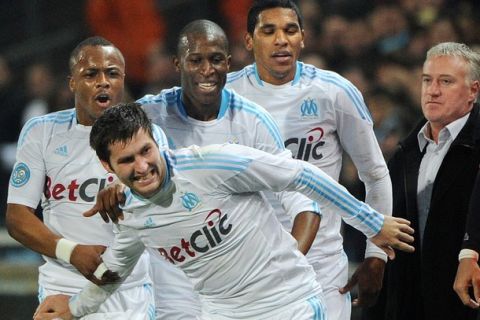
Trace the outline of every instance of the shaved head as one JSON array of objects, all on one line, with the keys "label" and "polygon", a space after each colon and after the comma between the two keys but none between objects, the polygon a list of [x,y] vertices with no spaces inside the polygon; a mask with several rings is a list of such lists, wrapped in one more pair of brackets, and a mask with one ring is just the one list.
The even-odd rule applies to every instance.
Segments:
[{"label": "shaved head", "polygon": [[230,51],[227,37],[223,29],[217,24],[211,21],[207,20],[195,20],[186,25],[181,31],[178,38],[177,47],[177,56],[179,57],[183,55],[188,48],[191,42],[194,39],[200,36],[205,37],[208,39],[220,39],[226,52]]}]

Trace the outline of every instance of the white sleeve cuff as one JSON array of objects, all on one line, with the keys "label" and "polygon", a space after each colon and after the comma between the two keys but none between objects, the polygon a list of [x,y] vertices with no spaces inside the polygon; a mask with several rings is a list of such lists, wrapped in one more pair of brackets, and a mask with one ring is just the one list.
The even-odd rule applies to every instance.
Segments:
[{"label": "white sleeve cuff", "polygon": [[373,257],[378,258],[386,262],[388,261],[388,257],[386,253],[380,248],[374,244],[374,243],[367,239],[366,246],[365,254],[365,258],[369,258]]},{"label": "white sleeve cuff", "polygon": [[460,261],[462,259],[468,258],[475,259],[478,263],[479,255],[476,251],[469,249],[462,249],[459,254],[458,259]]}]

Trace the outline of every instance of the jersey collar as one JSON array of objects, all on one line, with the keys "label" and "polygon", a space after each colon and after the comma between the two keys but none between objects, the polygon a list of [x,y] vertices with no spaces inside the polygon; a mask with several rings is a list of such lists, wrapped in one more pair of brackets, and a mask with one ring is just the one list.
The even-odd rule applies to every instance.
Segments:
[{"label": "jersey collar", "polygon": [[[231,96],[231,92],[223,87],[221,95],[221,103],[219,111],[217,117],[217,119],[221,119],[227,111],[229,103]],[[182,89],[178,89],[177,99],[177,103],[179,112],[186,118],[190,118],[189,117],[186,111],[185,106],[181,98],[182,96]]]},{"label": "jersey collar", "polygon": [[[296,68],[295,75],[293,81],[291,81],[291,86],[295,85],[299,82],[302,69],[303,65],[298,61],[296,61]],[[264,86],[264,82],[261,80],[258,72],[257,65],[255,62],[253,65],[255,78],[259,86]]]}]

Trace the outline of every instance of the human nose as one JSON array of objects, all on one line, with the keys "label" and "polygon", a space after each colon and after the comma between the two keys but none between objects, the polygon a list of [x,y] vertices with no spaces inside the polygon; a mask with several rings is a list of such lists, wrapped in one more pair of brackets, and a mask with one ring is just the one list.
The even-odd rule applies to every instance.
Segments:
[{"label": "human nose", "polygon": [[148,171],[149,166],[148,163],[145,158],[141,157],[135,160],[135,166],[134,168],[136,173],[141,174],[146,173],[144,172]]},{"label": "human nose", "polygon": [[103,72],[99,72],[98,75],[97,79],[97,83],[96,86],[99,87],[109,87],[110,83],[109,81],[109,77]]},{"label": "human nose", "polygon": [[213,73],[214,71],[213,65],[212,64],[209,60],[205,59],[202,64],[201,67],[201,73],[205,76],[207,76]]},{"label": "human nose", "polygon": [[286,35],[285,34],[282,30],[278,30],[275,34],[275,44],[280,45],[284,45],[287,41]]},{"label": "human nose", "polygon": [[432,81],[427,85],[426,92],[427,94],[433,96],[438,96],[440,93],[440,87],[437,81]]}]

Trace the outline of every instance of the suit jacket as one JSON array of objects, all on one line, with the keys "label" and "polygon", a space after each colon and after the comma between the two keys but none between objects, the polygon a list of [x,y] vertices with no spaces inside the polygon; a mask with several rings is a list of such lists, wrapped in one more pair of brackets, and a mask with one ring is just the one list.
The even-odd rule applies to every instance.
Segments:
[{"label": "suit jacket", "polygon": [[415,231],[415,253],[397,252],[396,259],[388,263],[381,295],[376,306],[364,311],[364,319],[413,320],[446,320],[475,319],[477,312],[464,306],[453,290],[453,285],[458,265],[458,254],[461,248],[471,193],[480,161],[480,123],[479,106],[475,105],[466,123],[450,147],[440,167],[434,182],[429,212],[424,232],[423,242],[420,246],[418,227],[417,186],[419,169],[423,154],[419,149],[417,135],[427,120],[423,119],[410,135],[403,141],[389,163],[389,167],[393,190],[393,215],[410,220]]}]

